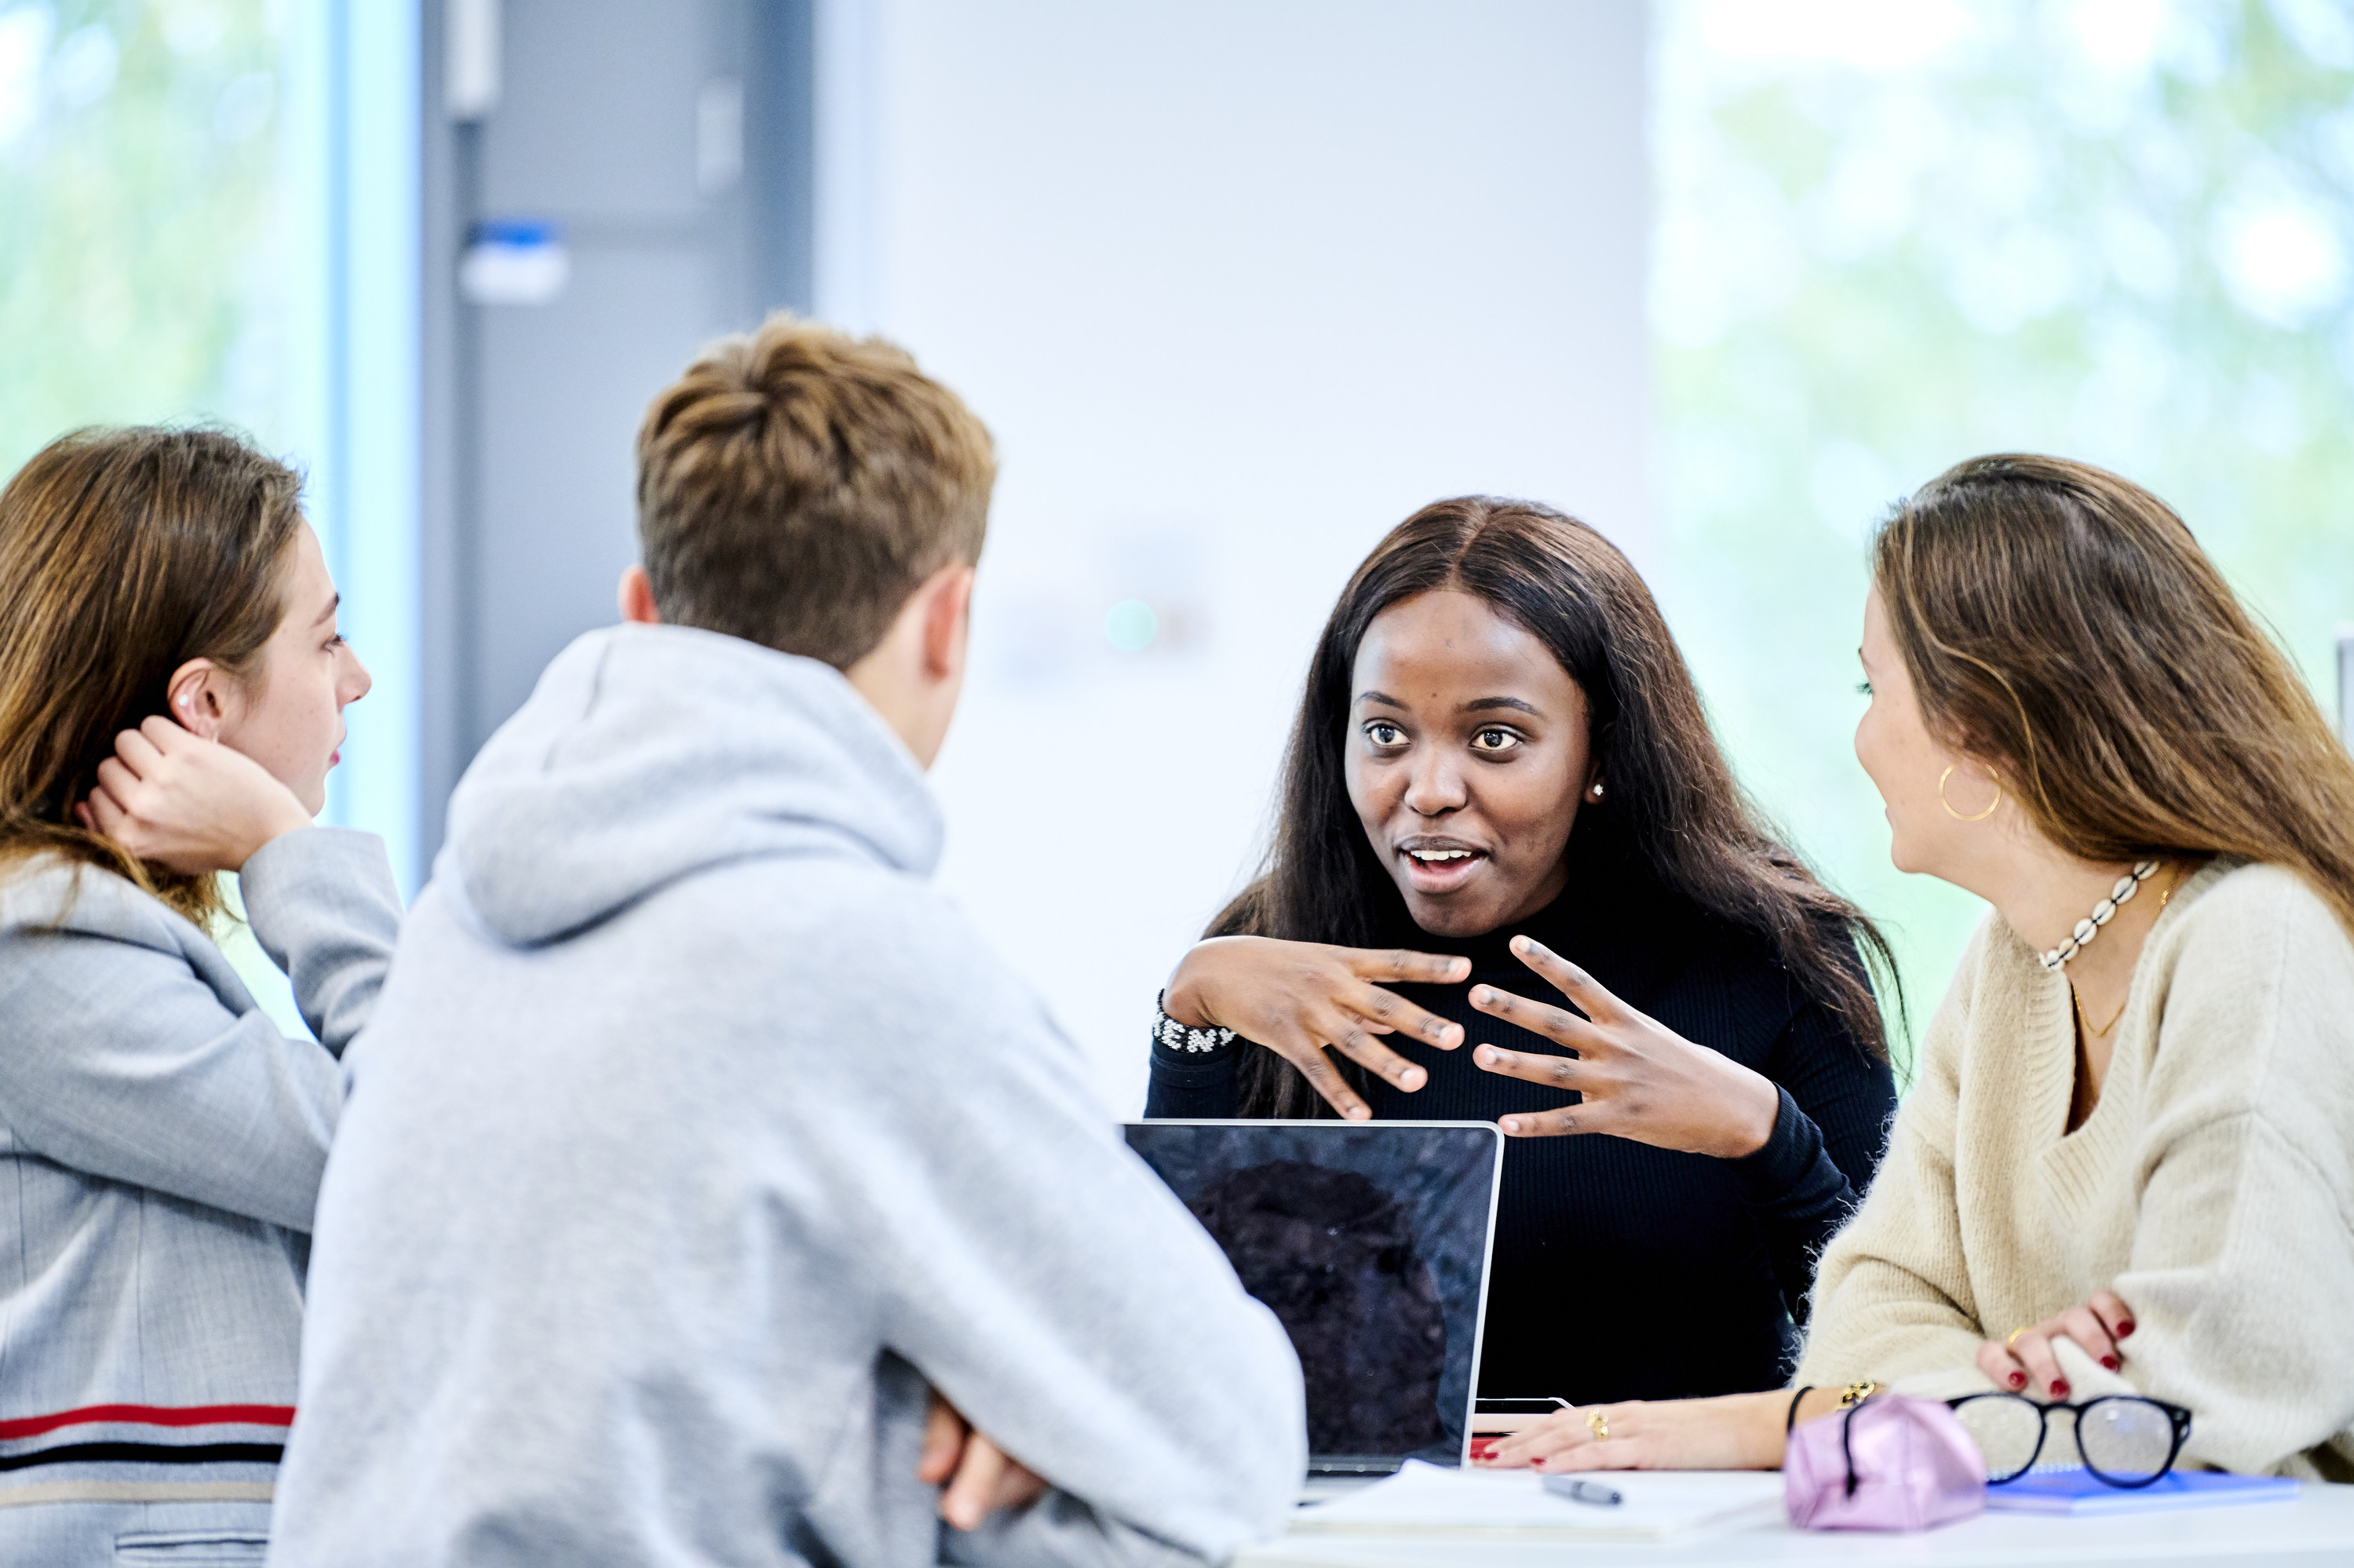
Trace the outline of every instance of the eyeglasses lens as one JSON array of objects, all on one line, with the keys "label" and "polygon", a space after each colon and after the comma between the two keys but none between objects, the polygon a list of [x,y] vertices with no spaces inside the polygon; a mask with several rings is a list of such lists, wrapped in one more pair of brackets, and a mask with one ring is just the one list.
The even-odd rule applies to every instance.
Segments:
[{"label": "eyeglasses lens", "polygon": [[2165,1470],[2174,1448],[2173,1426],[2166,1411],[2150,1401],[2127,1397],[2109,1397],[2094,1401],[2078,1413],[2078,1438],[2087,1467],[2104,1478],[2130,1483],[2148,1481]]},{"label": "eyeglasses lens", "polygon": [[1956,1414],[1985,1458],[1990,1482],[1998,1483],[2012,1479],[2025,1472],[2035,1457],[2042,1431],[2042,1414],[2037,1405],[2023,1397],[2007,1394],[1993,1394],[1967,1399],[1956,1406]]}]

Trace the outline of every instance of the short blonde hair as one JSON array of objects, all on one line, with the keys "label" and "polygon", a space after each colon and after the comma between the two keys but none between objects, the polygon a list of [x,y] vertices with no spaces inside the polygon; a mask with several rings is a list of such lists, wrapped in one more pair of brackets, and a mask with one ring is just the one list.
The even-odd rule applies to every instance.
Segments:
[{"label": "short blonde hair", "polygon": [[978,561],[996,468],[990,433],[954,393],[923,375],[907,353],[876,337],[860,340],[781,312],[753,333],[718,340],[651,404],[638,435],[638,508],[641,546],[657,608],[666,621],[726,633],[846,669],[877,644],[911,593],[942,566]]}]

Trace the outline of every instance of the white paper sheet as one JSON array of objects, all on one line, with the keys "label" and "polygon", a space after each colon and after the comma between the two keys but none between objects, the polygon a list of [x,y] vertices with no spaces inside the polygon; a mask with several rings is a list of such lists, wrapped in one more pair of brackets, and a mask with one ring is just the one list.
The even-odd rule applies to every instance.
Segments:
[{"label": "white paper sheet", "polygon": [[1624,1501],[1616,1507],[1584,1503],[1544,1491],[1537,1473],[1447,1467],[1411,1460],[1395,1475],[1348,1496],[1298,1510],[1288,1528],[1300,1533],[1361,1533],[1656,1541],[1698,1530],[1727,1528],[1781,1517],[1784,1482],[1776,1472],[1608,1472],[1586,1478],[1621,1492]]}]

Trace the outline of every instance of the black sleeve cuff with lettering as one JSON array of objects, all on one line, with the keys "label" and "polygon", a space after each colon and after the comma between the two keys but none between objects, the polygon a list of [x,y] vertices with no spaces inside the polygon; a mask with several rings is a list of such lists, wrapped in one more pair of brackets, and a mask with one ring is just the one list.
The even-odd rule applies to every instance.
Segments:
[{"label": "black sleeve cuff with lettering", "polygon": [[1232,1030],[1220,1027],[1197,1028],[1174,1021],[1165,1012],[1165,993],[1157,1001],[1150,1053],[1150,1075],[1144,1114],[1147,1118],[1221,1119],[1235,1116],[1239,1090],[1238,1075],[1241,1042]]}]

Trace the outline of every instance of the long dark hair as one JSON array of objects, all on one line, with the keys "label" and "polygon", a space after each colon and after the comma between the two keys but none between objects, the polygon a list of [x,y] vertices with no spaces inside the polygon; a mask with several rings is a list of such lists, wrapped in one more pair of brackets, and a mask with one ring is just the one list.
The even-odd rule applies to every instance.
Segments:
[{"label": "long dark hair", "polygon": [[[1855,906],[1828,889],[1769,831],[1735,781],[1715,741],[1688,669],[1648,588],[1623,554],[1586,524],[1534,503],[1474,496],[1435,502],[1399,524],[1373,550],[1344,588],[1316,647],[1287,753],[1275,838],[1261,875],[1214,919],[1206,936],[1251,935],[1360,947],[1377,945],[1380,913],[1402,902],[1371,847],[1346,789],[1343,758],[1353,662],[1369,625],[1383,610],[1416,594],[1444,588],[1470,593],[1544,644],[1587,698],[1591,747],[1608,786],[1607,806],[1580,810],[1573,834],[1582,854],[1596,850],[1649,877],[1669,896],[1764,938],[1808,993],[1839,1013],[1861,1046],[1884,1059],[1886,1033],[1860,952],[1893,985],[1893,958],[1882,935]],[[1298,1069],[1270,1051],[1253,1051],[1243,1063],[1242,1115],[1288,1118],[1323,1115],[1323,1104]]]}]

